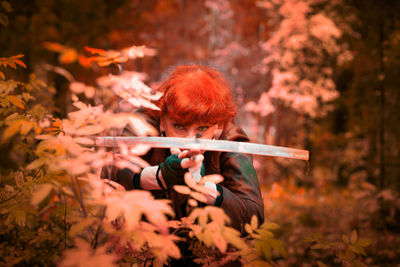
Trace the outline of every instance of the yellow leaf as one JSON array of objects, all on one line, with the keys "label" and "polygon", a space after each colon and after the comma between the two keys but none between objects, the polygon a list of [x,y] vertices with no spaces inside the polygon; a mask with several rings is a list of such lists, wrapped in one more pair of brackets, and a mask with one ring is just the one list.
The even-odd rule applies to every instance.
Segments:
[{"label": "yellow leaf", "polygon": [[8,12],[12,12],[13,10],[10,4],[6,1],[2,1],[1,4],[4,9]]},{"label": "yellow leaf", "polygon": [[8,98],[9,101],[14,105],[22,109],[24,109],[24,104],[23,100],[22,100],[16,96],[14,95],[9,95]]},{"label": "yellow leaf", "polygon": [[0,76],[4,81],[5,77],[5,76],[3,72],[0,72]]},{"label": "yellow leaf", "polygon": [[40,158],[30,163],[26,168],[29,170],[37,169],[38,168],[47,163],[47,160],[43,158]]},{"label": "yellow leaf", "polygon": [[35,189],[32,195],[31,201],[31,205],[35,207],[37,207],[51,192],[53,188],[53,185],[49,184],[43,184],[41,185],[40,185],[36,188]]},{"label": "yellow leaf", "polygon": [[253,215],[251,219],[251,228],[253,229],[257,229],[258,225],[258,220],[256,215]]},{"label": "yellow leaf", "polygon": [[360,240],[359,238],[358,245],[362,247],[367,247],[371,244],[373,240],[368,238],[361,238]]},{"label": "yellow leaf", "polygon": [[265,222],[260,228],[272,230],[278,229],[280,227],[276,224],[271,222]]},{"label": "yellow leaf", "polygon": [[60,54],[59,59],[60,63],[67,64],[73,63],[73,62],[77,60],[77,57],[78,55],[75,49],[70,48],[65,50]]},{"label": "yellow leaf", "polygon": [[248,234],[249,232],[249,234],[253,232],[253,230],[251,226],[252,225],[250,225],[246,223],[245,225],[245,229]]},{"label": "yellow leaf", "polygon": [[356,245],[349,245],[349,247],[354,253],[366,256],[365,250],[360,246]]},{"label": "yellow leaf", "polygon": [[21,135],[25,135],[32,129],[33,125],[33,123],[28,121],[24,121],[21,125],[20,130]]},{"label": "yellow leaf", "polygon": [[343,242],[345,242],[347,244],[351,243],[350,242],[349,238],[345,235],[343,233],[342,238]]},{"label": "yellow leaf", "polygon": [[84,126],[76,130],[76,135],[92,135],[97,134],[103,131],[105,129],[100,125],[90,125],[88,126]]},{"label": "yellow leaf", "polygon": [[88,217],[88,218],[83,219],[79,222],[75,224],[72,225],[69,231],[69,233],[70,237],[74,237],[85,229],[89,226],[93,224],[95,222],[96,218],[92,217]]},{"label": "yellow leaf", "polygon": [[33,125],[35,133],[36,134],[38,135],[39,134],[42,132],[42,128],[37,125],[37,123],[33,123]]},{"label": "yellow leaf", "polygon": [[218,249],[220,252],[225,253],[225,252],[227,248],[227,243],[225,239],[218,233],[214,233],[213,236],[213,240],[215,245]]},{"label": "yellow leaf", "polygon": [[357,240],[357,231],[355,230],[353,230],[351,234],[351,243],[354,244]]},{"label": "yellow leaf", "polygon": [[6,130],[4,131],[2,139],[2,142],[4,142],[11,138],[13,136],[19,131],[20,127],[23,122],[22,120],[17,120],[13,122],[12,122]]},{"label": "yellow leaf", "polygon": [[272,259],[271,258],[271,250],[272,250],[270,245],[269,242],[262,242],[261,244],[261,248],[265,258],[268,260]]},{"label": "yellow leaf", "polygon": [[222,233],[222,234],[227,241],[234,246],[239,249],[244,250],[242,249],[247,249],[248,247],[246,243],[243,239],[240,238],[240,233],[236,230],[232,228],[228,227],[225,227],[223,232]]}]

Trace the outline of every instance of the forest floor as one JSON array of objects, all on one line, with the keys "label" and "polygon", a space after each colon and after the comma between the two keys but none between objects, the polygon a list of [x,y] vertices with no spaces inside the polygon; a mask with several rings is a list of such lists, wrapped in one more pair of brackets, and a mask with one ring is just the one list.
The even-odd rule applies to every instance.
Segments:
[{"label": "forest floor", "polygon": [[400,201],[398,195],[390,190],[379,191],[371,184],[364,182],[350,182],[347,187],[339,187],[327,184],[312,188],[300,187],[290,180],[283,180],[268,186],[262,186],[265,212],[265,220],[277,223],[280,227],[277,233],[278,238],[285,242],[288,254],[285,258],[276,257],[276,263],[280,266],[387,266],[400,266]]}]

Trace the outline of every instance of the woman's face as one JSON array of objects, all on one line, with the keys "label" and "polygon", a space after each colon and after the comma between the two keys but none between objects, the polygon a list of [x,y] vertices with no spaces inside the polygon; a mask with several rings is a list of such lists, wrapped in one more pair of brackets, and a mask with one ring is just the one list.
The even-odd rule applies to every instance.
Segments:
[{"label": "woman's face", "polygon": [[215,133],[218,128],[218,124],[195,123],[188,125],[181,125],[172,120],[169,116],[165,115],[161,117],[160,126],[162,132],[164,132],[167,137],[182,137],[191,138],[196,137],[204,139],[212,139]]}]

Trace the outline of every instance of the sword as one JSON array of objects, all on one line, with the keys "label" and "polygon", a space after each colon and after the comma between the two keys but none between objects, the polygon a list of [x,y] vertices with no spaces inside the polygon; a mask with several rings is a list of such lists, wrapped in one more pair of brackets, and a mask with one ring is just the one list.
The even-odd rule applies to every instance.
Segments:
[{"label": "sword", "polygon": [[253,154],[266,156],[290,158],[293,159],[309,160],[309,151],[298,149],[279,146],[268,145],[255,143],[208,139],[189,138],[167,137],[150,137],[146,136],[142,137],[125,137],[117,136],[119,137],[106,136],[104,137],[95,137],[95,146],[112,147],[118,144],[125,144],[129,146],[134,146],[139,144],[143,144],[158,148],[168,148],[175,147],[183,149],[195,149],[226,152],[233,152],[247,154]]}]

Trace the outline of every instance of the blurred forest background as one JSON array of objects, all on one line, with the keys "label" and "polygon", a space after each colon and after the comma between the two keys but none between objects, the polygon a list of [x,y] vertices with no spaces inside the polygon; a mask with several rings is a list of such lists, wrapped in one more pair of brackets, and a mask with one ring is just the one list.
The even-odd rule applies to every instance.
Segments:
[{"label": "blurred forest background", "polygon": [[[114,50],[143,45],[150,49],[145,55],[123,63],[122,71],[132,71],[153,89],[178,65],[195,63],[216,67],[227,77],[231,84],[239,110],[237,121],[254,142],[298,148],[310,150],[310,171],[307,175],[307,164],[301,161],[278,158],[255,157],[254,162],[262,186],[266,217],[281,226],[278,236],[286,243],[288,251],[287,264],[297,266],[304,262],[307,257],[323,260],[328,266],[338,264],[332,256],[327,256],[323,251],[331,250],[338,255],[341,249],[335,242],[344,242],[342,236],[356,229],[359,235],[373,239],[373,243],[358,255],[364,256],[364,263],[371,266],[394,266],[400,263],[400,114],[398,105],[400,96],[400,2],[371,0],[271,0],[267,1],[245,0],[113,0],[36,0],[32,1],[9,1],[11,6],[3,4],[0,11],[0,57],[9,57],[22,53],[27,69],[0,68],[7,77],[26,82],[32,74],[54,89],[40,95],[38,100],[54,117],[65,118],[73,109],[71,95],[80,93],[80,98],[93,105],[103,104],[105,109],[115,110],[120,107],[117,94],[110,94],[104,98],[96,97],[99,92],[72,91],[71,82],[86,84],[85,88],[98,86],[98,78],[108,73],[119,74],[120,70],[114,64],[103,68],[86,61],[91,56],[85,47]],[[3,143],[1,147],[0,164],[2,169],[17,169],[20,157]],[[306,246],[301,242],[312,233],[322,234],[315,239],[321,247]]]}]

